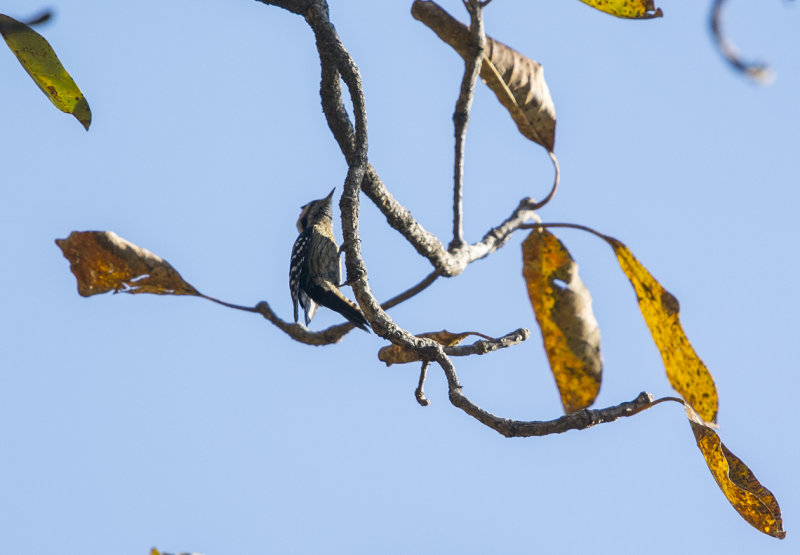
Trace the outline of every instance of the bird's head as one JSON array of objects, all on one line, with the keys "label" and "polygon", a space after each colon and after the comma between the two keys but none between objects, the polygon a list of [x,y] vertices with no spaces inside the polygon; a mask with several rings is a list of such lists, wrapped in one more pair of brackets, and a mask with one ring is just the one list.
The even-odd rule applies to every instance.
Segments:
[{"label": "bird's head", "polygon": [[331,202],[335,187],[326,197],[312,201],[301,207],[301,212],[297,222],[297,228],[299,232],[303,231],[326,218],[332,221],[332,213]]}]

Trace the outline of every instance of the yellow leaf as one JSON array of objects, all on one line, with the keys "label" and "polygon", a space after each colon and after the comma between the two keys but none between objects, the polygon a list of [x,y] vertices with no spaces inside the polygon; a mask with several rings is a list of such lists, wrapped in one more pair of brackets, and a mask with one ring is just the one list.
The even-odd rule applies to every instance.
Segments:
[{"label": "yellow leaf", "polygon": [[591,308],[591,296],[578,276],[577,265],[562,243],[550,232],[540,227],[532,231],[522,244],[523,260],[523,272],[532,306],[541,331],[547,356],[560,393],[565,412],[570,413],[590,406],[596,398],[601,384],[602,362],[600,351],[600,330]]},{"label": "yellow leaf", "polygon": [[64,68],[49,43],[40,35],[25,24],[0,13],[0,32],[11,50],[34,81],[57,108],[62,111],[71,114],[88,130],[91,123],[91,112],[87,101],[74,81]]},{"label": "yellow leaf", "polygon": [[635,289],[640,310],[663,360],[668,380],[672,386],[705,421],[716,422],[718,407],[718,397],[712,376],[705,365],[695,352],[680,324],[678,300],[660,285],[644,266],[637,260],[626,246],[614,238],[603,236],[613,249],[621,267]]},{"label": "yellow leaf", "polygon": [[[378,358],[388,366],[392,364],[403,364],[422,360],[417,353],[400,346],[394,344],[381,348],[378,353]],[[454,333],[444,330],[436,332],[428,332],[415,335],[421,338],[429,338],[445,346],[454,346],[459,344],[465,338],[471,335],[475,335],[488,339],[493,339],[485,335],[477,332],[470,332]]]},{"label": "yellow leaf", "polygon": [[[481,78],[496,95],[498,99],[509,112],[522,135],[546,148],[549,152],[553,152],[555,136],[556,118],[554,105],[544,78],[541,65],[502,43],[487,36],[485,56],[480,73]],[[412,6],[412,15],[434,31],[441,39],[455,49],[465,59],[472,56],[470,45],[471,39],[468,27],[456,20],[434,2],[416,0]]]},{"label": "yellow leaf", "polygon": [[655,8],[654,0],[580,0],[583,2],[601,11],[621,18],[642,19],[649,19],[663,16],[663,11],[659,8]]},{"label": "yellow leaf", "polygon": [[184,281],[178,272],[166,261],[150,252],[124,240],[112,232],[86,231],[88,232],[72,232],[67,239],[57,239],[56,243],[70,262],[72,272],[77,279],[79,295],[90,296],[111,291],[117,292],[183,295],[196,295],[200,294],[193,286]]},{"label": "yellow leaf", "polygon": [[784,538],[786,534],[782,527],[782,520],[780,508],[774,495],[766,488],[760,484],[750,469],[723,444],[715,431],[700,423],[695,422],[690,417],[690,422],[697,444],[701,451],[711,472],[723,493],[739,514],[749,523],[762,532],[780,539]]}]

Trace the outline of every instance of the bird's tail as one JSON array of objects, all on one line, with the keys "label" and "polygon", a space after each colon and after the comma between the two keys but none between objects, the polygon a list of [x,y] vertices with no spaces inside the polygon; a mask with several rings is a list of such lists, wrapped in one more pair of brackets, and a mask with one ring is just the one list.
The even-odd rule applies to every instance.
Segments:
[{"label": "bird's tail", "polygon": [[312,298],[319,304],[337,312],[343,316],[355,326],[369,333],[369,324],[364,316],[356,304],[342,294],[336,286],[327,281],[320,284],[315,284],[310,287],[308,292]]}]

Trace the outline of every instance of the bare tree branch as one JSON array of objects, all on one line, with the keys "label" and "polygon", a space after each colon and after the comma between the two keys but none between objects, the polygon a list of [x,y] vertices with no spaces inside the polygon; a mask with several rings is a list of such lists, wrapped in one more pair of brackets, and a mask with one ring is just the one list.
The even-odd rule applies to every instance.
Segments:
[{"label": "bare tree branch", "polygon": [[629,417],[649,408],[660,402],[653,399],[652,395],[646,392],[641,392],[634,400],[603,409],[584,409],[550,421],[521,421],[501,418],[482,409],[467,399],[459,389],[450,390],[450,397],[451,403],[487,426],[506,437],[522,437],[541,436],[565,432],[569,430],[582,430],[599,424],[613,422],[624,417]]},{"label": "bare tree branch", "polygon": [[427,406],[431,403],[427,398],[424,393],[424,385],[426,378],[427,374],[427,370],[430,364],[430,361],[424,361],[421,366],[420,375],[417,388],[415,391],[415,397],[418,403],[422,406]]},{"label": "bare tree branch", "polygon": [[469,121],[469,114],[473,100],[476,81],[481,69],[482,61],[486,47],[486,39],[482,11],[483,7],[478,0],[464,1],[471,18],[470,33],[473,56],[465,59],[465,66],[459,95],[453,116],[455,140],[453,213],[453,237],[449,247],[450,251],[460,248],[464,244],[463,235],[463,180],[465,147],[467,126]]},{"label": "bare tree branch", "polygon": [[[534,211],[536,204],[531,198],[523,199],[511,215],[502,223],[488,232],[479,243],[454,248],[448,254],[434,236],[426,232],[388,192],[367,160],[367,129],[365,103],[358,69],[341,42],[328,18],[327,4],[322,0],[311,2],[303,13],[315,34],[322,67],[321,96],[326,119],[348,162],[348,170],[340,203],[348,282],[352,287],[359,304],[376,334],[396,344],[414,350],[423,361],[416,397],[420,403],[425,402],[423,387],[429,362],[436,361],[445,373],[451,403],[482,423],[508,437],[521,437],[559,433],[571,429],[580,429],[632,415],[653,405],[653,397],[643,392],[633,401],[600,410],[583,410],[548,422],[512,420],[498,417],[476,405],[465,396],[449,354],[456,356],[485,353],[521,342],[529,336],[528,330],[520,329],[497,340],[483,340],[467,346],[445,348],[431,339],[417,337],[396,325],[376,300],[369,287],[366,268],[361,253],[358,229],[359,194],[363,186],[366,194],[384,213],[391,226],[402,233],[417,250],[431,261],[437,270],[409,291],[422,290],[435,280],[437,275],[456,275],[469,263],[485,256],[503,245],[514,231],[525,226],[528,220],[539,221]],[[339,76],[345,82],[352,100],[355,125],[355,132],[343,106]],[[263,302],[256,306],[265,317],[289,333],[295,331],[295,325],[287,325],[275,317],[267,304]],[[469,0],[471,8],[479,9],[481,2]],[[294,2],[268,2],[277,5],[298,3]],[[321,334],[313,334],[306,339],[311,340]]]},{"label": "bare tree branch", "polygon": [[458,356],[481,355],[493,352],[499,349],[509,347],[520,343],[526,340],[530,337],[530,331],[524,328],[520,328],[498,339],[491,339],[481,340],[469,345],[461,345],[444,348],[444,352],[450,356]]},{"label": "bare tree branch", "polygon": [[258,312],[265,318],[292,338],[300,342],[311,345],[319,346],[337,343],[355,326],[349,323],[336,325],[317,332],[312,331],[300,324],[296,323],[290,323],[282,320],[273,312],[267,302],[261,301],[255,307]]}]

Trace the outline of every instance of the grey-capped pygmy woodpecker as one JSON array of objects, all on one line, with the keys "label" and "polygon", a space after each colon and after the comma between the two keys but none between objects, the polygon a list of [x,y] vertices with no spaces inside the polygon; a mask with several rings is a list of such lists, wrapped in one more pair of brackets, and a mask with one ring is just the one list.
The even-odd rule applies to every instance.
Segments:
[{"label": "grey-capped pygmy woodpecker", "polygon": [[324,198],[312,201],[302,207],[297,223],[299,233],[292,250],[289,277],[290,290],[293,302],[295,323],[299,321],[298,303],[304,310],[306,326],[312,320],[319,305],[324,306],[339,313],[356,326],[369,332],[368,323],[357,305],[342,294],[338,287],[341,282],[341,271],[339,251],[333,232],[333,221],[331,201],[335,188]]}]

